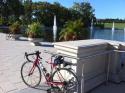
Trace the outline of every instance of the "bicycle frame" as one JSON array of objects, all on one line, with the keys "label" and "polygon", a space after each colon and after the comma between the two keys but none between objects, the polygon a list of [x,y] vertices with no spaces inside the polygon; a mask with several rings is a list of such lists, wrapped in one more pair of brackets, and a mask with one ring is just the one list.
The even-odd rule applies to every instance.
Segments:
[{"label": "bicycle frame", "polygon": [[[50,86],[64,85],[64,82],[61,81],[61,77],[62,78],[64,77],[60,74],[62,73],[58,73],[58,78],[60,79],[60,82],[53,82],[52,79],[52,74],[54,70],[54,69],[58,69],[56,65],[53,63],[52,62],[52,56],[51,59],[50,64],[48,61],[47,63],[51,65],[51,72],[50,73],[46,73],[47,71],[48,70],[44,71],[43,68],[45,68],[43,64],[42,63],[42,62],[39,58],[39,56],[37,56],[30,71],[29,70],[29,75],[33,74],[34,71],[36,66],[39,66],[43,74],[45,79],[46,79],[46,84]],[[49,76],[48,77],[45,75],[49,74]]]}]

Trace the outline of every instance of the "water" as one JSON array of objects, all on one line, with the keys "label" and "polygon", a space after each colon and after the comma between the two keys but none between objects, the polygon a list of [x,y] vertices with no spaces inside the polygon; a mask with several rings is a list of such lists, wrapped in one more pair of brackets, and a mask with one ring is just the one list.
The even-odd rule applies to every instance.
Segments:
[{"label": "water", "polygon": [[[101,39],[112,40],[112,30],[106,29],[102,30],[93,30],[94,34],[94,39]],[[114,33],[113,40],[120,41],[125,41],[125,31],[123,30],[115,30]]]}]

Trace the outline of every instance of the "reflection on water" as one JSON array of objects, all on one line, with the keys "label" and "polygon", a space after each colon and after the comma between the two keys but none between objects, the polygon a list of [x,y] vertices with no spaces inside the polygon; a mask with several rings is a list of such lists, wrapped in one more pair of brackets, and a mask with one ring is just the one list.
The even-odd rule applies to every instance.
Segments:
[{"label": "reflection on water", "polygon": [[[112,40],[112,30],[104,29],[106,30],[96,30],[92,31],[94,32],[93,38],[94,36],[94,39],[103,39]],[[125,41],[125,38],[124,33],[125,35],[124,31],[125,30],[115,30],[114,33],[113,40],[121,41]]]}]

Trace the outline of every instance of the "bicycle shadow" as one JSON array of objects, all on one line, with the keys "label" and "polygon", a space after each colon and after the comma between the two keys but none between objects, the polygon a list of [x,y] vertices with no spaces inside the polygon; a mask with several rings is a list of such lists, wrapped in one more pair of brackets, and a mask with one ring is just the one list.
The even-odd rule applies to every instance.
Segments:
[{"label": "bicycle shadow", "polygon": [[[48,93],[64,93],[60,91],[57,90],[60,88],[54,87],[52,88],[51,86],[47,86],[46,84],[46,86],[40,85],[39,86],[34,88],[35,89],[45,91]],[[43,92],[42,91],[42,93],[43,93]]]},{"label": "bicycle shadow", "polygon": [[52,87],[45,85],[40,85],[34,88],[35,89],[46,91]]}]

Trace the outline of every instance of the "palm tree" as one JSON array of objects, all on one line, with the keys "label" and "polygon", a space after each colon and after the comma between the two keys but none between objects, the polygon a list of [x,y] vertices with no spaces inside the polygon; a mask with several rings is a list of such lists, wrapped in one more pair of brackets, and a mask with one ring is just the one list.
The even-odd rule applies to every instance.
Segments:
[{"label": "palm tree", "polygon": [[62,29],[60,33],[60,37],[59,40],[63,40],[66,41],[80,39],[86,39],[84,38],[88,37],[88,29],[84,28],[84,25],[82,21],[81,20],[77,20],[75,21],[69,21],[65,24],[63,29]]}]

